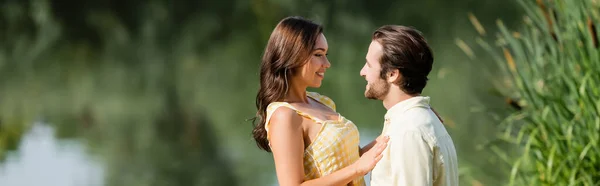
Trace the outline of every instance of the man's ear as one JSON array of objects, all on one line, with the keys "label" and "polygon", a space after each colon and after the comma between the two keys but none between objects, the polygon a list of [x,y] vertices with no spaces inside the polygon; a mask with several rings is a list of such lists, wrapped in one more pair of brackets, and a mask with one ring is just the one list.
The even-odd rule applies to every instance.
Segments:
[{"label": "man's ear", "polygon": [[399,82],[401,78],[401,74],[400,74],[398,69],[393,69],[395,70],[392,70],[387,73],[387,78],[388,76],[387,80],[390,84],[391,83]]}]

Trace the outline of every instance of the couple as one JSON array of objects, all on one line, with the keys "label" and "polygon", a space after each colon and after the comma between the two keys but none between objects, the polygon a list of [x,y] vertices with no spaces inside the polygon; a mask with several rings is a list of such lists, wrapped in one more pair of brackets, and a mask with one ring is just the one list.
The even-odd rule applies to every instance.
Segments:
[{"label": "couple", "polygon": [[326,96],[306,91],[306,87],[320,87],[326,70],[331,65],[327,58],[328,45],[321,26],[300,17],[287,17],[278,23],[271,35],[265,50],[260,69],[260,88],[256,99],[257,111],[257,123],[252,133],[259,147],[273,154],[278,181],[281,186],[295,185],[347,185],[360,186],[365,185],[364,175],[371,171],[371,186],[415,186],[428,185],[453,186],[458,185],[458,169],[456,153],[452,140],[439,119],[429,106],[429,98],[420,95],[427,82],[427,76],[432,68],[433,58],[431,50],[420,32],[409,27],[388,25],[381,27],[374,32],[366,57],[366,62],[359,74],[367,80],[365,98],[381,100],[387,111],[382,133],[376,140],[363,147],[359,147],[359,133],[356,126],[348,119],[336,112],[336,106],[332,100]]}]

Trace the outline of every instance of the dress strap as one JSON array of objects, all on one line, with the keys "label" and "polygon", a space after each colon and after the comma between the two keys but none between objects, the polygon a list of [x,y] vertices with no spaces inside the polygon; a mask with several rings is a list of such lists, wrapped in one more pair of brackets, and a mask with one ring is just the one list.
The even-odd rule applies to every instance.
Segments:
[{"label": "dress strap", "polygon": [[336,106],[332,99],[324,95],[322,95],[316,92],[307,92],[307,96],[308,96],[316,100],[322,104],[332,109],[332,110],[337,112],[336,110]]}]

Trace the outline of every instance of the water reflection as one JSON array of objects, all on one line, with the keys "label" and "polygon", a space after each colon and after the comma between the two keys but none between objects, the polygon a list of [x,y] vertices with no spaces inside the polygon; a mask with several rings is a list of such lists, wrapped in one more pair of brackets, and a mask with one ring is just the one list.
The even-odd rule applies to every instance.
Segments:
[{"label": "water reflection", "polygon": [[69,140],[58,140],[54,137],[55,133],[51,127],[43,123],[36,123],[32,128],[24,137],[19,145],[19,151],[9,153],[5,163],[0,166],[0,185],[5,186],[37,186],[41,185],[64,186],[99,186],[103,185],[104,170],[101,163],[97,160],[87,155],[85,151],[86,147],[77,141]]}]

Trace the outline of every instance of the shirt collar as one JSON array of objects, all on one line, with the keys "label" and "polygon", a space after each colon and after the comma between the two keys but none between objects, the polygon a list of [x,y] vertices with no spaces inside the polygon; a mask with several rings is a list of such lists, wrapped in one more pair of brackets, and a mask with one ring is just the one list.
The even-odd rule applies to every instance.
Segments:
[{"label": "shirt collar", "polygon": [[397,103],[389,109],[388,110],[385,115],[385,119],[388,120],[392,117],[398,115],[407,110],[411,108],[420,106],[429,107],[430,97],[426,96],[415,96],[417,97],[410,98]]}]

